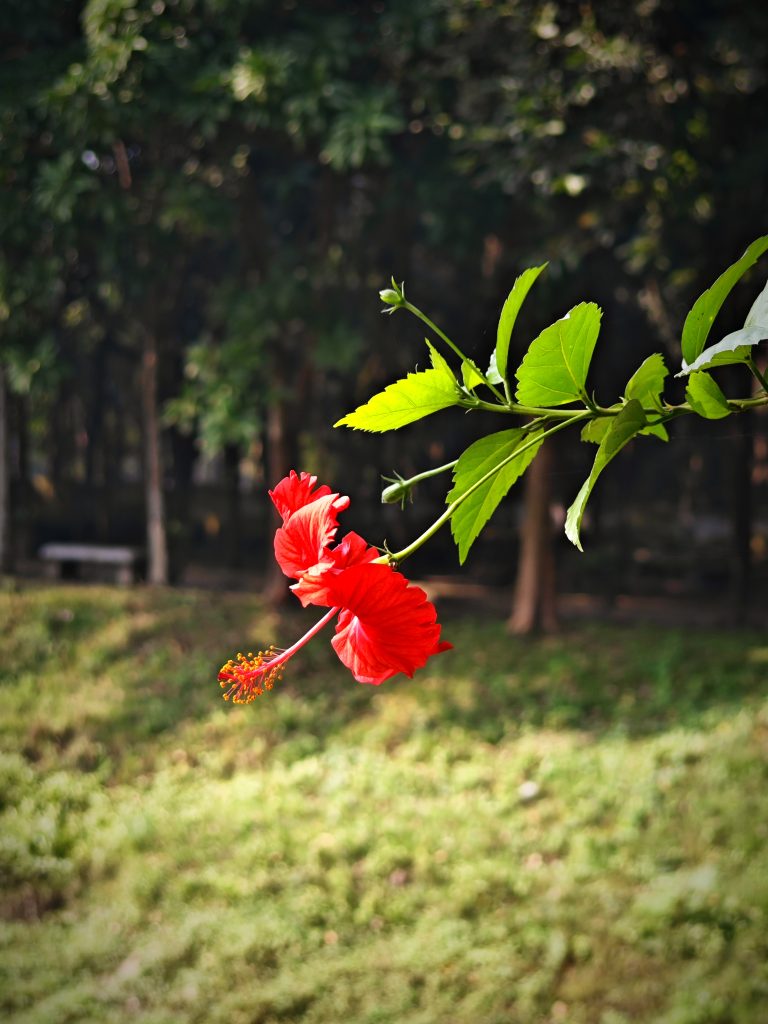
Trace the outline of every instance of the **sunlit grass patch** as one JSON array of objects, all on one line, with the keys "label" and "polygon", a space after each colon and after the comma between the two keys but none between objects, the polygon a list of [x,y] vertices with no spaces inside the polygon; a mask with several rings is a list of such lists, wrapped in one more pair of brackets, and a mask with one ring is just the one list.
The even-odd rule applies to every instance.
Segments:
[{"label": "sunlit grass patch", "polygon": [[[442,617],[455,648],[417,677],[374,688],[355,685],[321,637],[296,662],[278,690],[247,708],[222,703],[215,670],[234,649],[298,632],[302,615],[275,616],[251,596],[48,587],[0,597],[0,612],[11,625],[0,640],[3,757],[0,761],[0,857],[4,926],[0,933],[0,1009],[15,1022],[335,1022],[513,1022],[760,1024],[768,995],[768,713],[761,636],[589,627],[537,642],[511,641],[499,622]],[[31,668],[37,677],[37,702],[29,702]]]}]

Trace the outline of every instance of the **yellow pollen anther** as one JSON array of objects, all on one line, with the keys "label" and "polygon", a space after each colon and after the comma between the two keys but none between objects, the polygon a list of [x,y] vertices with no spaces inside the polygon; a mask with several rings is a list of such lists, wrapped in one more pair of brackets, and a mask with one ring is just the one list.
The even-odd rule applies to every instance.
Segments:
[{"label": "yellow pollen anther", "polygon": [[224,699],[237,704],[248,704],[266,691],[270,691],[281,678],[283,671],[283,664],[272,664],[278,653],[274,646],[270,646],[266,651],[249,652],[247,656],[241,652],[237,653],[236,657],[227,661],[220,671],[218,676],[221,687],[226,691],[223,695]]}]

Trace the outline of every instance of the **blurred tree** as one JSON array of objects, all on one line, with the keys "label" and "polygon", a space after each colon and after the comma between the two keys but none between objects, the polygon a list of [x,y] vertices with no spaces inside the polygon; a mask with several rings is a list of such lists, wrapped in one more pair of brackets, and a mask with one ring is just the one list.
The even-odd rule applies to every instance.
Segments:
[{"label": "blurred tree", "polygon": [[[520,342],[587,293],[606,307],[618,338],[596,387],[613,386],[660,333],[671,347],[684,305],[751,235],[765,208],[768,156],[756,130],[766,108],[767,10],[744,2],[665,0],[579,5],[529,0],[488,4],[467,0],[296,3],[261,0],[96,0],[5,6],[0,89],[3,253],[0,274],[5,325],[2,352],[53,353],[58,380],[38,373],[36,399],[58,417],[68,408],[86,424],[86,478],[107,478],[123,428],[111,416],[117,392],[126,409],[143,409],[150,519],[157,578],[163,578],[163,482],[189,471],[173,431],[189,431],[207,453],[226,455],[231,552],[239,549],[239,456],[261,440],[272,479],[308,447],[327,460],[329,422],[375,378],[385,379],[420,358],[377,326],[374,291],[392,273],[418,280],[420,303],[469,338],[487,330],[506,288],[521,267],[549,258],[552,264],[519,324]],[[347,463],[372,459],[366,440],[346,438]]]}]

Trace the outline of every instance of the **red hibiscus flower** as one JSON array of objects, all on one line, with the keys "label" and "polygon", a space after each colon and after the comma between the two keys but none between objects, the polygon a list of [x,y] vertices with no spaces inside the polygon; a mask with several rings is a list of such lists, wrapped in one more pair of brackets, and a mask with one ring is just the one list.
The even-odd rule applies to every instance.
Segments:
[{"label": "red hibiscus flower", "polygon": [[332,492],[326,485],[317,485],[316,477],[292,471],[269,494],[284,523],[275,534],[275,556],[284,573],[297,581],[291,588],[303,605],[323,606],[330,610],[297,642],[282,652],[273,647],[257,653],[239,654],[224,665],[218,676],[226,698],[236,703],[249,703],[280,679],[285,663],[330,621],[337,617],[336,632],[331,644],[342,662],[359,682],[377,685],[401,672],[410,677],[434,655],[453,646],[441,640],[436,611],[421,588],[411,585],[405,577],[388,565],[377,561],[380,553],[357,534],[350,531],[339,543],[333,544],[338,529],[337,516],[349,506],[349,498]]}]

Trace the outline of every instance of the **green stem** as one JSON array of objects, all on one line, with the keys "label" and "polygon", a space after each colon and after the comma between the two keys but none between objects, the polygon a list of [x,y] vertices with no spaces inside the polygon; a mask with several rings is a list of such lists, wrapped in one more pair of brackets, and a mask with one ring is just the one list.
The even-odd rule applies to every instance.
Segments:
[{"label": "green stem", "polygon": [[[607,407],[597,407],[593,409],[551,409],[513,404],[507,407],[500,407],[496,404],[476,399],[459,402],[461,406],[470,410],[475,409],[513,415],[528,416],[552,420],[556,419],[563,420],[582,419],[587,413],[591,418],[614,417],[624,408],[624,403],[616,403]],[[739,399],[728,399],[729,405],[733,406],[735,412],[768,405],[768,394]],[[665,405],[659,410],[660,422],[684,413],[694,412],[689,404],[684,402],[679,405]]]},{"label": "green stem", "polygon": [[[414,315],[439,336],[463,362],[467,362],[476,365],[458,347],[429,317],[407,300],[404,300],[402,307],[406,309]],[[478,371],[484,384],[489,388],[501,404],[507,406],[507,399],[494,385],[490,383],[485,374],[477,367]]]},{"label": "green stem", "polygon": [[751,371],[760,384],[764,391],[768,394],[768,380],[760,371],[753,357],[751,355],[748,360],[748,364]]},{"label": "green stem", "polygon": [[[460,401],[461,406],[468,409],[480,409],[486,411],[524,416],[542,417],[550,419],[570,420],[589,411],[591,415],[596,415],[590,410],[580,409],[555,409],[526,406],[513,403],[501,407],[494,403],[486,402],[480,399]],[[619,404],[612,410],[599,410],[597,415],[614,415],[623,407]]]},{"label": "green stem", "polygon": [[396,553],[389,553],[375,560],[382,563],[393,562],[400,563],[416,551],[428,540],[446,523],[461,504],[465,501],[479,488],[489,481],[506,465],[530,448],[575,422],[591,418],[592,414],[588,412],[583,412],[578,416],[560,422],[542,434],[533,438],[515,450],[470,487],[463,494],[450,504],[443,514],[414,541],[405,548]]},{"label": "green stem", "polygon": [[444,472],[452,469],[456,466],[458,459],[443,465],[427,470],[417,474],[402,483],[405,486],[412,486],[422,481],[438,475]]},{"label": "green stem", "polygon": [[[729,404],[735,406],[739,411],[768,406],[768,394],[747,399],[728,399]],[[766,392],[768,392],[768,386],[766,386]]]},{"label": "green stem", "polygon": [[455,460],[450,463],[421,472],[408,479],[402,478],[396,473],[394,478],[382,477],[390,485],[384,489],[381,496],[382,503],[388,504],[401,503],[404,508],[406,498],[410,497],[411,488],[421,481],[437,475],[453,468],[459,460]]},{"label": "green stem", "polygon": [[[727,399],[728,405],[732,407],[734,412],[740,412],[762,407],[768,406],[768,394],[751,398],[731,399]],[[665,422],[682,414],[693,413],[694,411],[689,403],[685,402],[678,405],[671,406],[665,404],[659,422]]]},{"label": "green stem", "polygon": [[403,478],[396,472],[394,478],[382,477],[390,485],[382,491],[381,499],[384,504],[400,503],[404,509],[406,499],[410,497],[411,488],[420,482],[453,468],[459,460],[455,460],[449,463],[417,474],[408,479]]}]

